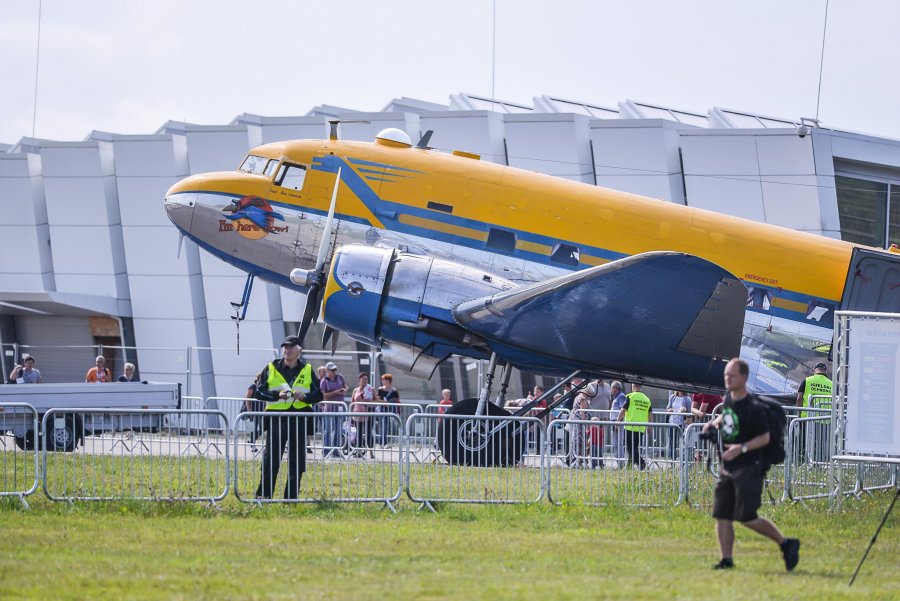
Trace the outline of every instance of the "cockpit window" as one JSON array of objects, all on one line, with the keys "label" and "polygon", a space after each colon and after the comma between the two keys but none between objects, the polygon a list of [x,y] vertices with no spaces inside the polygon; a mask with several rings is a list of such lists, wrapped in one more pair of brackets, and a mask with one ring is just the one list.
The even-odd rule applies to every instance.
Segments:
[{"label": "cockpit window", "polygon": [[264,173],[265,176],[270,177],[274,174],[279,164],[279,160],[274,159],[269,161],[265,168]]},{"label": "cockpit window", "polygon": [[283,163],[275,178],[274,183],[282,187],[299,191],[302,189],[306,174],[306,167],[285,163]]},{"label": "cockpit window", "polygon": [[267,158],[253,155],[248,155],[240,166],[239,170],[247,173],[262,174],[266,166],[268,160]]}]

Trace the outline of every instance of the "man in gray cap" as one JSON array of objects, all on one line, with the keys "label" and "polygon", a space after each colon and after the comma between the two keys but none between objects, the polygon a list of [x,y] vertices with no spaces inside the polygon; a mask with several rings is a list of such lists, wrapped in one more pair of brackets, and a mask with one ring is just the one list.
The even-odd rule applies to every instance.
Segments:
[{"label": "man in gray cap", "polygon": [[[325,366],[325,375],[319,382],[324,401],[324,410],[330,412],[342,411],[345,407],[337,401],[343,401],[347,388],[344,378],[339,374],[337,365],[330,361]],[[324,458],[334,457],[341,458],[341,419],[337,417],[324,417],[323,422],[323,436]]]},{"label": "man in gray cap", "polygon": [[261,480],[255,496],[261,499],[271,499],[286,443],[288,447],[289,471],[286,484],[284,499],[298,500],[300,481],[306,468],[305,446],[308,417],[313,405],[322,401],[322,394],[311,365],[300,360],[301,342],[297,336],[288,336],[281,345],[282,358],[271,362],[260,373],[257,383],[256,398],[267,403],[264,411],[273,413],[271,417],[267,416],[266,445],[263,456]]}]

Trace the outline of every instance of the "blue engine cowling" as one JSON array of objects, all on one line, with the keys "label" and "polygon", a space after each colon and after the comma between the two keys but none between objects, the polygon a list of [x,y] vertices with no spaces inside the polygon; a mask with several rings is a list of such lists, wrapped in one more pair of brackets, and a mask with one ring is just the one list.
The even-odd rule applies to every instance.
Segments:
[{"label": "blue engine cowling", "polygon": [[450,310],[460,303],[491,295],[516,287],[512,282],[473,267],[442,259],[401,252],[395,249],[346,244],[334,253],[323,299],[323,319],[328,325],[358,341],[382,348],[385,361],[406,372],[428,377],[440,361],[454,353],[480,358],[489,357],[489,350],[485,341],[456,324]]}]

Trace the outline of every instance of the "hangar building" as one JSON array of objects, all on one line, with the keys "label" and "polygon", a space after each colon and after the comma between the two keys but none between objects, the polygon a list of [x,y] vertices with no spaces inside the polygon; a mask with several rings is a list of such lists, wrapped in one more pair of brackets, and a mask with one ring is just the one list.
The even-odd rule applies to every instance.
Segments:
[{"label": "hangar building", "polygon": [[[180,380],[192,396],[242,396],[251,377],[263,365],[286,332],[294,332],[305,301],[302,295],[257,282],[246,319],[241,323],[239,356],[231,301],[239,301],[246,276],[187,242],[178,257],[178,234],[165,215],[162,196],[171,184],[190,174],[236,168],[250,147],[278,140],[327,137],[327,119],[358,121],[341,125],[341,138],[370,141],[384,127],[399,127],[416,140],[427,130],[435,130],[431,144],[440,149],[470,151],[486,160],[831,237],[883,247],[900,240],[900,141],[825,128],[815,124],[714,107],[705,112],[693,112],[627,100],[610,107],[541,95],[526,105],[454,93],[445,105],[405,98],[393,99],[377,113],[321,105],[300,116],[238,115],[230,124],[202,125],[170,121],[148,136],[93,131],[82,142],[25,138],[0,147],[0,200],[5,218],[0,222],[0,364],[5,376],[23,351],[34,353],[47,382],[80,380],[101,349],[118,371],[125,360],[136,362],[142,379]],[[441,387],[452,388],[456,399],[475,395],[477,364],[456,360],[443,365],[431,383],[400,380],[408,398],[437,399]],[[352,382],[358,369],[369,372],[377,359],[345,341],[341,369]],[[521,373],[512,392],[516,394],[536,380]]]}]

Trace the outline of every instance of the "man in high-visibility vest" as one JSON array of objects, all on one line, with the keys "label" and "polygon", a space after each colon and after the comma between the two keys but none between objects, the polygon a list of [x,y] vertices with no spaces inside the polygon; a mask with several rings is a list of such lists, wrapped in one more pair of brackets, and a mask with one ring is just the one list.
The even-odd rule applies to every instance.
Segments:
[{"label": "man in high-visibility vest", "polygon": [[[800,385],[796,400],[797,407],[810,407],[810,402],[812,396],[832,396],[833,386],[832,381],[826,376],[827,367],[825,363],[819,362],[815,366],[813,375],[806,378]],[[800,417],[807,417],[807,412],[801,412]]]},{"label": "man in high-visibility vest", "polygon": [[[813,375],[808,377],[801,382],[798,391],[796,402],[798,407],[807,408],[811,406],[812,396],[826,396],[830,398],[826,407],[831,408],[831,399],[833,388],[832,381],[826,376],[827,367],[825,363],[819,362],[815,366]],[[827,443],[827,428],[816,422],[799,422],[798,448],[794,450],[796,461],[806,461],[812,451],[817,458],[824,456],[820,449]],[[811,442],[811,449],[807,449],[807,431],[812,433]],[[799,413],[801,418],[808,417],[809,412],[803,411]]]},{"label": "man in high-visibility vest", "polygon": [[646,426],[640,425],[627,425],[631,423],[649,422],[652,411],[651,400],[641,390],[641,385],[633,384],[631,393],[627,395],[625,403],[619,413],[618,420],[625,422],[625,431],[626,445],[629,457],[630,463],[642,469],[646,467],[645,461],[639,452],[643,441]]},{"label": "man in high-visibility vest", "polygon": [[273,414],[267,417],[266,447],[263,455],[261,480],[256,493],[256,498],[271,499],[286,443],[288,447],[288,463],[289,471],[285,488],[284,499],[298,500],[300,481],[306,468],[307,414],[311,412],[314,404],[321,402],[322,396],[318,380],[310,364],[300,361],[301,341],[297,336],[288,336],[281,345],[282,358],[271,362],[260,373],[257,383],[256,399],[266,402],[265,411]]}]

